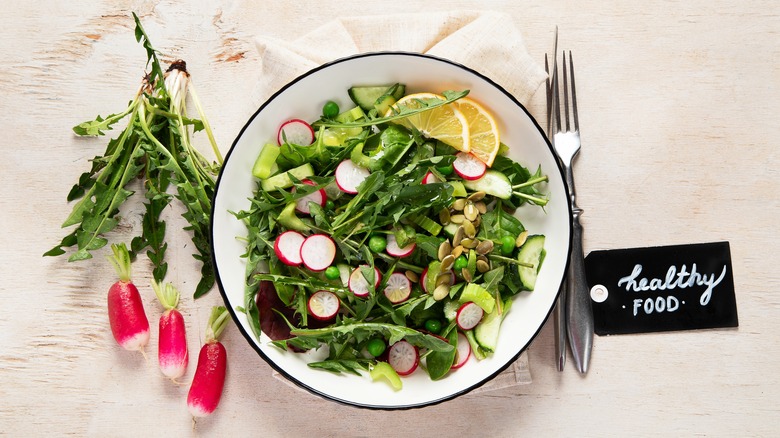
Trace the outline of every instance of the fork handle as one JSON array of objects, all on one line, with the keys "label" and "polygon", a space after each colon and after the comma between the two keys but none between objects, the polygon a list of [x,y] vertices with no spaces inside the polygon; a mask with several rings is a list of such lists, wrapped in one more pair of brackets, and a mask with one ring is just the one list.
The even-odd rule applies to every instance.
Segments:
[{"label": "fork handle", "polygon": [[[582,210],[574,205],[572,221],[573,227],[571,255],[567,274],[566,313],[566,326],[574,363],[580,373],[586,373],[589,365],[593,341],[594,327],[592,309],[585,272],[582,239],[583,230],[579,220]],[[574,196],[572,190],[572,202]]]}]

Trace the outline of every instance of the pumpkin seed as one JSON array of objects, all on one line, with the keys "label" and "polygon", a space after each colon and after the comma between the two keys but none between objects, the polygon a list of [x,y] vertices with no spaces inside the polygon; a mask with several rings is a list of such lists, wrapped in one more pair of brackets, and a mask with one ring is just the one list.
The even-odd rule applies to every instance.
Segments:
[{"label": "pumpkin seed", "polygon": [[445,208],[441,210],[439,214],[439,218],[441,225],[446,225],[450,223],[450,214],[449,210]]},{"label": "pumpkin seed", "polygon": [[466,200],[467,199],[459,198],[454,201],[452,208],[457,211],[462,211],[464,208],[466,204]]},{"label": "pumpkin seed", "polygon": [[478,260],[476,264],[477,269],[480,273],[484,273],[491,269],[488,263],[482,260]]},{"label": "pumpkin seed", "polygon": [[452,241],[452,246],[456,246],[460,245],[463,238],[465,234],[464,231],[463,227],[461,225],[456,231]]},{"label": "pumpkin seed", "polygon": [[465,218],[469,220],[470,221],[474,221],[477,217],[479,213],[476,207],[473,203],[467,203],[463,211]]},{"label": "pumpkin seed", "polygon": [[450,222],[457,224],[461,224],[464,220],[465,218],[463,214],[455,214],[457,215],[452,215],[450,218]]},{"label": "pumpkin seed", "polygon": [[416,283],[419,281],[419,276],[414,272],[410,270],[406,270],[404,274],[405,274],[406,278],[410,280],[411,282]]},{"label": "pumpkin seed", "polygon": [[477,209],[480,214],[485,214],[487,211],[487,207],[485,203],[481,201],[477,202],[476,201],[474,205],[475,205]]},{"label": "pumpkin seed", "polygon": [[452,250],[452,247],[449,241],[445,240],[445,241],[441,243],[438,249],[438,257],[439,261],[442,261],[447,255],[451,254]]},{"label": "pumpkin seed", "polygon": [[436,277],[435,285],[437,286],[445,284],[449,286],[451,282],[451,275],[450,275],[449,271],[441,273]]},{"label": "pumpkin seed", "polygon": [[482,191],[477,191],[469,196],[467,200],[474,202],[480,201],[485,198],[486,194],[486,192]]},{"label": "pumpkin seed", "polygon": [[433,294],[434,299],[438,301],[441,300],[449,295],[450,289],[450,288],[449,284],[443,284],[436,287]]},{"label": "pumpkin seed", "polygon": [[477,258],[477,260],[482,260],[486,262],[488,262],[488,258],[484,255],[478,255]]},{"label": "pumpkin seed", "polygon": [[524,244],[527,239],[528,235],[528,232],[529,231],[525,230],[519,234],[517,238],[515,243],[516,247],[520,247]]},{"label": "pumpkin seed", "polygon": [[447,254],[441,261],[441,272],[445,272],[449,271],[454,263],[455,258],[451,255],[453,254]]},{"label": "pumpkin seed", "polygon": [[478,245],[479,241],[476,239],[465,238],[461,241],[461,245],[465,248],[472,249],[476,247]]},{"label": "pumpkin seed", "polygon": [[467,268],[463,268],[461,272],[461,274],[464,280],[468,282],[471,282],[473,279],[473,277],[471,273]]},{"label": "pumpkin seed", "polygon": [[461,255],[463,254],[464,249],[462,245],[459,245],[453,249],[452,254],[456,259]]},{"label": "pumpkin seed", "polygon": [[487,254],[493,251],[494,246],[494,242],[491,240],[483,240],[477,245],[475,249],[478,254],[483,255]]},{"label": "pumpkin seed", "polygon": [[476,236],[476,229],[475,227],[472,223],[468,221],[464,221],[462,225],[462,227],[466,236],[472,239]]},{"label": "pumpkin seed", "polygon": [[481,224],[481,216],[477,216],[477,218],[473,221],[472,222],[475,227],[479,227]]}]

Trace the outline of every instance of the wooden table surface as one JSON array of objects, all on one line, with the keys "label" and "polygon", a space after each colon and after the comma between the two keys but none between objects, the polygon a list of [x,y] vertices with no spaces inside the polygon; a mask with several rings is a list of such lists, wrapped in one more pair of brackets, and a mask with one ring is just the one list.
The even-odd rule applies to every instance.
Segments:
[{"label": "wooden table surface", "polygon": [[[121,109],[137,86],[146,55],[133,38],[132,10],[140,15],[156,49],[187,61],[223,153],[258,105],[250,96],[259,73],[255,34],[292,40],[335,16],[377,15],[392,12],[448,11],[474,8],[471,1],[442,0],[381,2],[118,1],[50,1],[2,3],[0,84],[5,96],[0,102],[5,156],[0,165],[3,237],[0,330],[0,435],[155,436],[419,436],[616,436],[637,435],[775,436],[780,428],[780,282],[776,264],[778,255],[780,99],[780,6],[774,1],[602,2],[486,1],[482,7],[510,13],[525,37],[529,52],[541,62],[550,46],[553,26],[560,25],[560,46],[575,52],[583,147],[576,174],[580,205],[584,208],[585,250],[718,241],[730,241],[740,328],[595,338],[591,371],[581,377],[570,363],[562,374],[554,369],[552,325],[548,322],[529,348],[532,384],[467,396],[433,407],[397,412],[370,411],[341,405],[297,391],[272,377],[270,367],[251,349],[234,325],[228,328],[223,340],[229,352],[229,371],[222,403],[214,415],[193,425],[185,404],[187,387],[170,385],[159,373],[153,351],[149,361],[118,348],[109,334],[104,294],[115,277],[102,252],[90,262],[67,263],[65,257],[41,258],[66,232],[59,227],[70,210],[65,196],[91,158],[103,151],[107,138],[77,139],[70,130],[74,124]],[[188,236],[172,232],[169,279],[191,293],[197,270]],[[199,347],[209,307],[222,299],[216,289],[202,301],[183,300],[182,311],[189,324],[191,352]],[[113,237],[120,240],[139,226],[140,209],[133,207]],[[544,92],[537,93],[528,107],[538,118],[544,114]],[[146,285],[151,275],[145,261],[133,265],[138,282]],[[150,294],[144,295],[150,320],[155,324],[160,313]],[[170,231],[181,225],[176,209],[170,213]]]}]

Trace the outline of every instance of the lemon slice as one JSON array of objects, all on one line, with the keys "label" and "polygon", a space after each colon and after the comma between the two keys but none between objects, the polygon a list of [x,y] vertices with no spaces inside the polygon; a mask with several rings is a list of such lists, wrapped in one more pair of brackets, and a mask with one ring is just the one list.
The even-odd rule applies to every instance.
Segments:
[{"label": "lemon slice", "polygon": [[498,127],[496,122],[492,116],[485,108],[475,101],[468,98],[461,98],[456,101],[456,105],[467,121],[470,135],[470,153],[477,157],[489,167],[491,166],[500,148],[500,137]]},{"label": "lemon slice", "polygon": [[[448,145],[460,151],[466,152],[470,151],[470,136],[468,122],[456,105],[448,104],[433,109],[415,114],[395,121],[397,123],[410,128],[414,127],[427,137],[439,140]],[[388,116],[402,108],[409,108],[414,109],[422,107],[424,102],[435,99],[446,100],[443,96],[432,93],[415,93],[403,97],[384,114]]]}]

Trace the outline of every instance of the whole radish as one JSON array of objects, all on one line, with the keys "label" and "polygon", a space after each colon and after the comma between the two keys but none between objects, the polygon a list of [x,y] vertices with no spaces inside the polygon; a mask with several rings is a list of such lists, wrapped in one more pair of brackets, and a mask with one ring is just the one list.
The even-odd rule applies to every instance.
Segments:
[{"label": "whole radish", "polygon": [[181,314],[177,309],[180,293],[172,284],[168,283],[162,286],[153,280],[152,285],[158,299],[166,310],[160,317],[159,326],[158,361],[163,374],[174,381],[185,373],[188,363],[188,352],[184,320]]},{"label": "whole radish", "polygon": [[227,363],[227,355],[225,347],[217,340],[229,320],[229,314],[224,306],[213,307],[207,328],[205,342],[200,351],[197,366],[188,395],[187,402],[190,413],[195,417],[203,417],[212,413],[217,407],[223,390]]},{"label": "whole radish", "polygon": [[142,352],[150,337],[149,325],[138,289],[131,281],[131,262],[129,253],[124,243],[118,245],[112,244],[113,256],[109,257],[120,279],[110,287],[107,298],[109,321],[114,338],[120,346],[127,350]]}]

